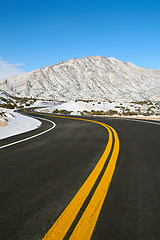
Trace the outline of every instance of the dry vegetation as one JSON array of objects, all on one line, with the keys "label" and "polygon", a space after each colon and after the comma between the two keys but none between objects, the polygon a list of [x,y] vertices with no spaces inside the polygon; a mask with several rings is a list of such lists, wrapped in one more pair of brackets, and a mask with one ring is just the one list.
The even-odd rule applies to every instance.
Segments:
[{"label": "dry vegetation", "polygon": [[0,97],[0,107],[3,108],[11,109],[18,108],[23,108],[23,107],[32,105],[36,100],[35,98],[22,98],[14,96],[8,95],[10,94],[5,93],[6,97],[7,98],[3,97]]},{"label": "dry vegetation", "polygon": [[69,115],[73,112],[72,111],[68,111],[63,109],[61,110],[56,109],[51,113],[56,114]]}]

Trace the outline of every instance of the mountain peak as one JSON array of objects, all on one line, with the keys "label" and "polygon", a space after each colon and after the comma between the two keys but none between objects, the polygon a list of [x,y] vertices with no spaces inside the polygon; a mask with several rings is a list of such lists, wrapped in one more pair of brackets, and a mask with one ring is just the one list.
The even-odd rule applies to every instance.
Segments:
[{"label": "mountain peak", "polygon": [[21,97],[31,97],[43,99],[63,100],[80,99],[85,99],[119,101],[139,101],[148,100],[153,101],[155,100],[160,101],[159,88],[160,90],[160,71],[151,70],[138,67],[132,63],[120,61],[113,57],[92,56],[90,57],[85,57],[80,59],[76,58],[61,62],[57,64],[45,67],[19,76],[6,79],[0,83],[0,89],[6,91],[7,93]]}]

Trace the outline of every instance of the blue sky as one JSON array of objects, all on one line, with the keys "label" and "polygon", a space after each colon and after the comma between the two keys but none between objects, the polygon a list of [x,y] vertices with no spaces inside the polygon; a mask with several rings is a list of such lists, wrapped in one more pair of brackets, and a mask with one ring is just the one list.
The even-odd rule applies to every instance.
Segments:
[{"label": "blue sky", "polygon": [[106,57],[114,57],[120,60],[132,62],[139,66],[155,69],[160,69],[160,0],[136,0],[132,1],[114,0],[83,0],[79,1],[71,0],[37,0],[29,0],[25,1],[19,0],[0,0],[0,70],[2,69],[2,65],[8,67],[8,73],[10,68],[25,72],[40,68],[73,58],[79,58],[87,56],[99,55]]}]

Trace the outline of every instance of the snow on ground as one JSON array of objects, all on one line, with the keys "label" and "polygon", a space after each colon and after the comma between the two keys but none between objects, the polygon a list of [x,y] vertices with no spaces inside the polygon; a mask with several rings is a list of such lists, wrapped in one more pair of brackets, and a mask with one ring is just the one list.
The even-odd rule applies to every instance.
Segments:
[{"label": "snow on ground", "polygon": [[[28,108],[33,107],[38,107],[36,108],[43,107],[52,107],[62,104],[59,102],[53,101],[49,101],[45,100],[47,101],[37,100],[34,102],[35,103],[29,106],[28,107]],[[27,108],[27,106],[23,106],[26,108]]]},{"label": "snow on ground", "polygon": [[155,103],[148,102],[126,103],[115,102],[103,101],[102,102],[98,101],[92,101],[88,100],[88,101],[77,100],[75,101],[71,101],[62,103],[62,102],[54,104],[53,106],[49,106],[44,108],[39,108],[38,111],[41,112],[60,114],[81,115],[98,115],[109,116],[134,117],[154,119],[160,120],[160,108],[159,103],[155,102]]},{"label": "snow on ground", "polygon": [[[30,117],[24,116],[16,112],[13,111],[15,110],[4,109],[6,108],[0,108],[0,139],[2,139],[15,135],[29,131],[33,130],[41,126],[41,122],[38,120]],[[6,123],[7,124],[2,124],[2,121]]]},{"label": "snow on ground", "polygon": [[45,112],[49,111],[50,113],[57,109],[60,111],[61,110],[71,111],[71,115],[81,115],[81,112],[86,111],[90,112],[92,110],[96,110],[94,111],[101,110],[107,111],[109,107],[114,108],[115,104],[116,103],[111,103],[107,102],[107,103],[98,104],[98,102],[94,102],[76,101],[68,101],[70,102],[61,103],[51,107],[49,107],[43,108],[38,110],[44,112]]},{"label": "snow on ground", "polygon": [[[104,101],[78,100],[65,102],[45,101],[39,100],[35,101],[27,107],[36,107],[39,112],[51,113],[60,114],[78,115],[95,116],[106,116],[134,118],[147,119],[151,119],[160,121],[160,102],[137,102],[123,103],[112,101]],[[10,136],[16,135],[22,133],[38,128],[42,124],[39,120],[29,117],[24,116],[18,113],[13,110],[11,110],[4,108],[0,108],[0,139],[6,138]]]}]

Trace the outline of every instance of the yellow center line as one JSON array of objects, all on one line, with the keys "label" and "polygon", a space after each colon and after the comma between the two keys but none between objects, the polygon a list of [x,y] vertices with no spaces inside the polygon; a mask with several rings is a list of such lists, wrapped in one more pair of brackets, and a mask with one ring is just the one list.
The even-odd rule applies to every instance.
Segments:
[{"label": "yellow center line", "polygon": [[83,240],[89,240],[91,237],[99,215],[104,201],[108,191],[109,187],[114,171],[119,151],[119,140],[117,134],[113,128],[112,129],[114,136],[115,140],[113,152],[110,160],[102,178],[93,195],[90,201],[90,202],[84,212],[75,228],[70,238],[68,239],[72,240],[74,239]]},{"label": "yellow center line", "polygon": [[[87,179],[72,200],[49,230],[42,240],[60,240],[64,238],[68,230],[72,224],[84,202],[89,194],[99,175],[102,170],[111,150],[113,142],[112,132],[113,130],[115,141],[114,146],[111,158],[103,176],[91,200],[77,225],[70,238],[71,239],[90,239],[100,212],[102,206],[109,187],[110,182],[114,171],[118,155],[119,149],[119,140],[117,134],[114,129],[106,124],[96,121],[85,119],[71,117],[57,116],[53,116],[55,117],[72,119],[91,122],[98,124],[104,127],[108,130],[109,136],[108,142],[103,154],[95,167]],[[40,113],[40,115],[51,116],[53,117],[52,115]],[[85,220],[87,214],[88,220]],[[38,112],[33,114],[39,114]],[[33,113],[32,111],[28,113]],[[81,236],[81,232],[83,233]]]}]

